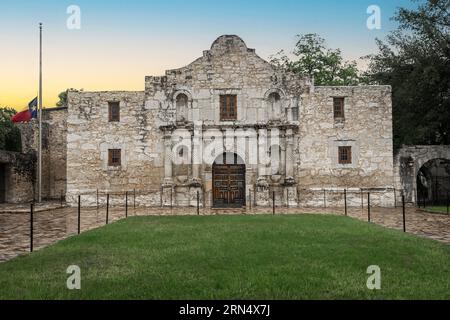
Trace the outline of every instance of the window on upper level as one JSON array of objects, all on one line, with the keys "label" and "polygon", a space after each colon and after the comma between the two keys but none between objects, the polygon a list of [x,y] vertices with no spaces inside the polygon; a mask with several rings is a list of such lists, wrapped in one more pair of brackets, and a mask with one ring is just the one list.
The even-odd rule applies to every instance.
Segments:
[{"label": "window on upper level", "polygon": [[221,95],[220,98],[220,120],[223,121],[230,121],[237,120],[237,95]]},{"label": "window on upper level", "polygon": [[108,152],[108,166],[112,166],[114,167],[121,166],[121,149],[109,149]]},{"label": "window on upper level", "polygon": [[338,158],[339,164],[351,164],[352,162],[352,151],[351,146],[342,146],[338,147]]},{"label": "window on upper level", "polygon": [[108,108],[109,118],[109,122],[119,122],[120,120],[120,106],[119,102],[113,101],[115,102],[108,102]]},{"label": "window on upper level", "polygon": [[188,98],[186,94],[182,93],[181,93],[176,96],[176,105],[177,117],[177,121],[183,122],[187,120],[188,116],[187,118],[188,109],[187,111],[188,105]]},{"label": "window on upper level", "polygon": [[344,106],[345,98],[341,97],[336,97],[334,98],[333,99],[333,106],[334,118],[337,119],[344,119],[345,117],[344,110]]},{"label": "window on upper level", "polygon": [[281,98],[278,92],[272,92],[268,97],[269,104],[270,106],[270,110],[272,115],[272,119],[280,119],[282,111],[281,108]]}]

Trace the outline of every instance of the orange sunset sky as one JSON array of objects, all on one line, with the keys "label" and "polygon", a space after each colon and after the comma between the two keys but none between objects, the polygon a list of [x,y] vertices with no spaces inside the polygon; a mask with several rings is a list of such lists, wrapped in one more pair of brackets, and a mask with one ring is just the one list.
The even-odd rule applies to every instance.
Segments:
[{"label": "orange sunset sky", "polygon": [[[110,90],[143,90],[145,75],[162,75],[166,69],[179,68],[191,62],[202,55],[202,51],[208,49],[213,41],[222,34],[237,34],[263,58],[267,59],[273,54],[284,48],[288,52],[294,48],[296,34],[304,33],[318,33],[327,40],[327,44],[333,48],[341,48],[345,58],[353,60],[376,51],[375,38],[382,38],[396,26],[390,19],[398,6],[409,7],[413,4],[408,0],[381,0],[376,2],[382,8],[382,30],[368,30],[366,26],[367,8],[373,1],[366,0],[316,1],[281,0],[215,1],[199,0],[141,1],[135,0],[125,1],[51,1],[1,0],[0,5],[0,106],[9,106],[21,111],[38,93],[38,46],[39,42],[38,23],[44,22],[43,54],[43,107],[53,107],[58,100],[57,95],[68,88],[83,89],[87,91]],[[68,17],[67,6],[77,4],[81,11],[81,29],[69,30],[66,24]]]}]

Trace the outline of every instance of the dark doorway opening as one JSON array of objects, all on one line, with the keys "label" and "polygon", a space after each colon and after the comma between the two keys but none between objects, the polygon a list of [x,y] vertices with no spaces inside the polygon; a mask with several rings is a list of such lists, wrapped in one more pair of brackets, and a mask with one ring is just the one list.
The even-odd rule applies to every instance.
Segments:
[{"label": "dark doorway opening", "polygon": [[2,203],[6,202],[6,165],[4,164],[0,164],[0,203]]},{"label": "dark doorway opening", "polygon": [[245,165],[242,160],[235,154],[225,153],[217,158],[213,165],[213,207],[220,208],[237,208],[245,206]]},{"label": "dark doorway opening", "polygon": [[417,194],[418,198],[417,200],[420,204],[427,205],[446,205],[448,197],[450,193],[450,160],[444,159],[433,159],[424,164],[420,169],[417,176]]}]

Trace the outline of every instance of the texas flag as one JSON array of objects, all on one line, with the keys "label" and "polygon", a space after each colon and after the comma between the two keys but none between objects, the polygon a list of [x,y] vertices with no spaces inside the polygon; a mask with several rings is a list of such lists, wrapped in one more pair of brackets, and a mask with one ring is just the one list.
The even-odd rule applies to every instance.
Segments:
[{"label": "texas flag", "polygon": [[25,110],[18,113],[11,117],[11,121],[15,123],[20,122],[25,122],[37,117],[37,104],[38,100],[37,97],[30,101],[28,105],[28,109]]}]

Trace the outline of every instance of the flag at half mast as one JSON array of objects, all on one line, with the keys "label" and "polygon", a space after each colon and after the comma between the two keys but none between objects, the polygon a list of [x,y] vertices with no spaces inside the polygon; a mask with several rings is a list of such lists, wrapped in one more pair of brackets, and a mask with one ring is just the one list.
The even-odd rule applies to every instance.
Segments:
[{"label": "flag at half mast", "polygon": [[38,98],[36,97],[28,103],[28,107],[27,109],[20,112],[11,117],[11,121],[15,123],[22,122],[26,122],[31,120],[32,119],[37,117]]}]

